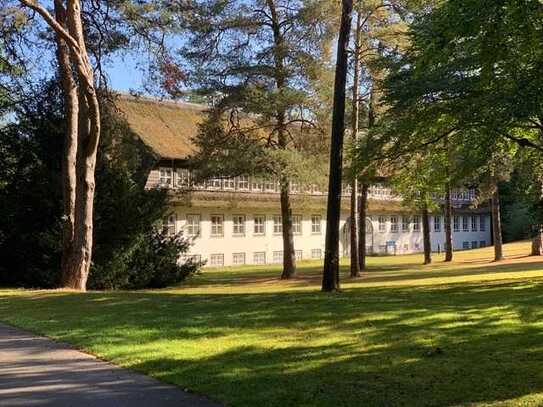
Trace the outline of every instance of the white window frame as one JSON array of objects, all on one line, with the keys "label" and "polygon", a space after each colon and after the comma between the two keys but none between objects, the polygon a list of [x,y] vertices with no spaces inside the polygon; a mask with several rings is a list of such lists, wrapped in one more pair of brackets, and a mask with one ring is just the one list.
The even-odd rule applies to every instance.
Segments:
[{"label": "white window frame", "polygon": [[385,233],[386,231],[386,216],[381,215],[379,216],[378,217],[378,229],[380,233]]},{"label": "white window frame", "polygon": [[273,215],[273,234],[276,235],[281,235],[283,231],[282,219],[281,215]]},{"label": "white window frame", "polygon": [[463,217],[462,215],[462,231],[465,232],[469,232],[469,222],[468,215],[464,215]]},{"label": "white window frame", "polygon": [[295,257],[296,261],[302,261],[303,259],[303,250],[295,250]]},{"label": "white window frame", "polygon": [[453,218],[453,231],[456,232],[460,232],[460,216],[458,215],[454,215]]},{"label": "white window frame", "polygon": [[301,215],[292,215],[292,226],[293,234],[296,235],[302,235],[303,233],[303,228],[302,224],[303,220],[303,216]]},{"label": "white window frame", "polygon": [[[246,216],[241,214],[237,214],[232,216],[232,232],[234,237],[244,237],[246,232]],[[238,222],[241,220],[241,223]]]},{"label": "white window frame", "polygon": [[[245,265],[246,263],[246,253],[244,252],[240,252],[238,253],[233,253],[232,256],[232,264],[235,265]],[[241,261],[239,260],[242,259]]]},{"label": "white window frame", "polygon": [[[211,237],[224,237],[224,215],[220,214],[213,214],[210,216],[211,228]],[[216,223],[213,221],[216,219],[220,219],[220,222]]]},{"label": "white window frame", "polygon": [[[256,236],[265,236],[266,232],[266,215],[254,215],[253,218],[253,235]],[[262,231],[257,232],[257,226],[259,227],[261,226]],[[257,219],[262,219],[262,222],[257,223]]]},{"label": "white window frame", "polygon": [[462,246],[463,250],[469,250],[470,248],[470,242],[468,241],[463,241]]},{"label": "white window frame", "polygon": [[390,218],[390,231],[393,233],[398,233],[399,231],[398,218],[396,215],[392,215]]},{"label": "white window frame", "polygon": [[176,182],[177,187],[188,188],[191,186],[192,182],[192,175],[190,171],[190,170],[183,168],[178,168],[177,171]]},{"label": "white window frame", "polygon": [[250,184],[249,177],[247,176],[240,176],[236,178],[236,182],[237,190],[244,191],[249,191],[250,189]]},{"label": "white window frame", "polygon": [[284,252],[282,251],[273,251],[272,256],[272,263],[277,264],[279,264],[283,262],[284,258]]},{"label": "white window frame", "polygon": [[406,215],[402,216],[402,232],[409,232],[410,230],[410,222],[411,220],[409,216],[404,216]]},{"label": "white window frame", "polygon": [[320,249],[312,249],[311,252],[311,258],[314,259],[322,259],[322,249],[318,248]]},{"label": "white window frame", "polygon": [[227,178],[223,179],[223,189],[226,190],[235,190],[236,186],[236,179],[234,178]]},{"label": "white window frame", "polygon": [[[201,215],[199,214],[187,214],[186,216],[186,220],[184,230],[186,231],[186,235],[190,237],[196,237],[200,236],[201,230]],[[193,222],[196,218],[197,222]]]},{"label": "white window frame", "polygon": [[421,230],[421,219],[420,215],[414,215],[412,221],[413,219],[413,232],[420,232]]},{"label": "white window frame", "polygon": [[224,267],[224,254],[222,253],[214,253],[209,255],[209,265],[213,267]]},{"label": "white window frame", "polygon": [[[263,264],[267,264],[266,261],[266,252],[253,252],[253,264],[259,265]],[[262,262],[261,260],[262,258]]]},{"label": "white window frame", "polygon": [[477,232],[478,230],[478,217],[476,215],[472,215],[471,218],[471,231],[473,232]]},{"label": "white window frame", "polygon": [[175,214],[171,214],[162,219],[162,231],[169,236],[172,236],[176,234],[176,216]]},{"label": "white window frame", "polygon": [[434,232],[441,232],[441,216],[439,215],[434,215],[433,219],[434,223]]},{"label": "white window frame", "polygon": [[173,169],[170,167],[160,167],[159,170],[159,185],[163,187],[172,187],[173,185]]},{"label": "white window frame", "polygon": [[321,235],[322,233],[322,216],[320,215],[312,215],[311,218],[311,233],[314,235]]}]

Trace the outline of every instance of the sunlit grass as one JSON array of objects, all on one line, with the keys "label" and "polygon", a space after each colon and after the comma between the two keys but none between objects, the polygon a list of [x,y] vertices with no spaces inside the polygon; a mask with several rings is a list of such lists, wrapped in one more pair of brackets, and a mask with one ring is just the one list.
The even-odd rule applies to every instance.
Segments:
[{"label": "sunlit grass", "polygon": [[64,292],[15,290],[0,291],[0,319],[68,342],[104,358],[203,394],[232,406],[460,406],[543,405],[543,263],[538,257],[527,257],[529,243],[519,243],[506,246],[506,261],[492,263],[492,248],[457,253],[454,263],[446,264],[436,254],[433,265],[421,266],[421,255],[369,258],[369,272],[359,279],[348,279],[347,264],[342,265],[342,293],[326,294],[320,292],[320,264],[313,262],[301,263],[297,278],[287,282],[279,280],[280,269],[276,266],[208,269],[177,288],[143,292],[77,294]]}]

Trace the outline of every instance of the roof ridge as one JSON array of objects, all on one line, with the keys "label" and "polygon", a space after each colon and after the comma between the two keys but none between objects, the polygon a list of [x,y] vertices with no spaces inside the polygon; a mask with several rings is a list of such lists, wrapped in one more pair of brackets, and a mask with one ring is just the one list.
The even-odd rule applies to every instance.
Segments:
[{"label": "roof ridge", "polygon": [[132,100],[138,102],[146,102],[155,103],[161,105],[172,105],[180,107],[185,107],[192,108],[200,110],[205,110],[210,108],[210,106],[203,104],[196,103],[163,98],[149,95],[145,95],[133,94],[128,92],[120,91],[115,91],[115,94],[121,98],[127,100]]}]

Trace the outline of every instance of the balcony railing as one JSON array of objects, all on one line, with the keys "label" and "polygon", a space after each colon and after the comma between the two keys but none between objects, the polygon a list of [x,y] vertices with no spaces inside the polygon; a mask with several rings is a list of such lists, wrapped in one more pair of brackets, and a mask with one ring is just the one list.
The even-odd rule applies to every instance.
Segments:
[{"label": "balcony railing", "polygon": [[[268,180],[247,176],[241,176],[230,178],[225,178],[219,177],[197,182],[189,170],[185,169],[178,169],[174,171],[170,168],[160,168],[159,173],[158,187],[184,190],[253,193],[280,194],[280,183],[275,180]],[[395,200],[400,201],[402,198],[390,187],[379,184],[371,185],[368,191],[368,198],[375,200]],[[319,196],[326,195],[328,191],[324,191],[316,185],[301,184],[292,182],[290,184],[290,193],[294,194]],[[476,197],[476,193],[474,189],[459,191],[452,191],[452,201],[471,201]],[[345,183],[342,187],[342,194],[348,197],[351,193],[351,188],[349,184]],[[443,200],[444,196],[433,196],[438,200]]]}]

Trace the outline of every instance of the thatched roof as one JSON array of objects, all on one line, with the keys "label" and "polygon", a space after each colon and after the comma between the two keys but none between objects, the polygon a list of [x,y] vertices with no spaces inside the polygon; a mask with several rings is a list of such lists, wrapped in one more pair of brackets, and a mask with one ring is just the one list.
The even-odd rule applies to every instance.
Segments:
[{"label": "thatched roof", "polygon": [[125,117],[131,129],[158,157],[166,159],[185,159],[194,152],[195,148],[191,140],[197,133],[199,124],[203,119],[206,106],[189,103],[166,101],[160,101],[155,99],[143,97],[135,97],[122,94],[117,99],[116,106]]}]

